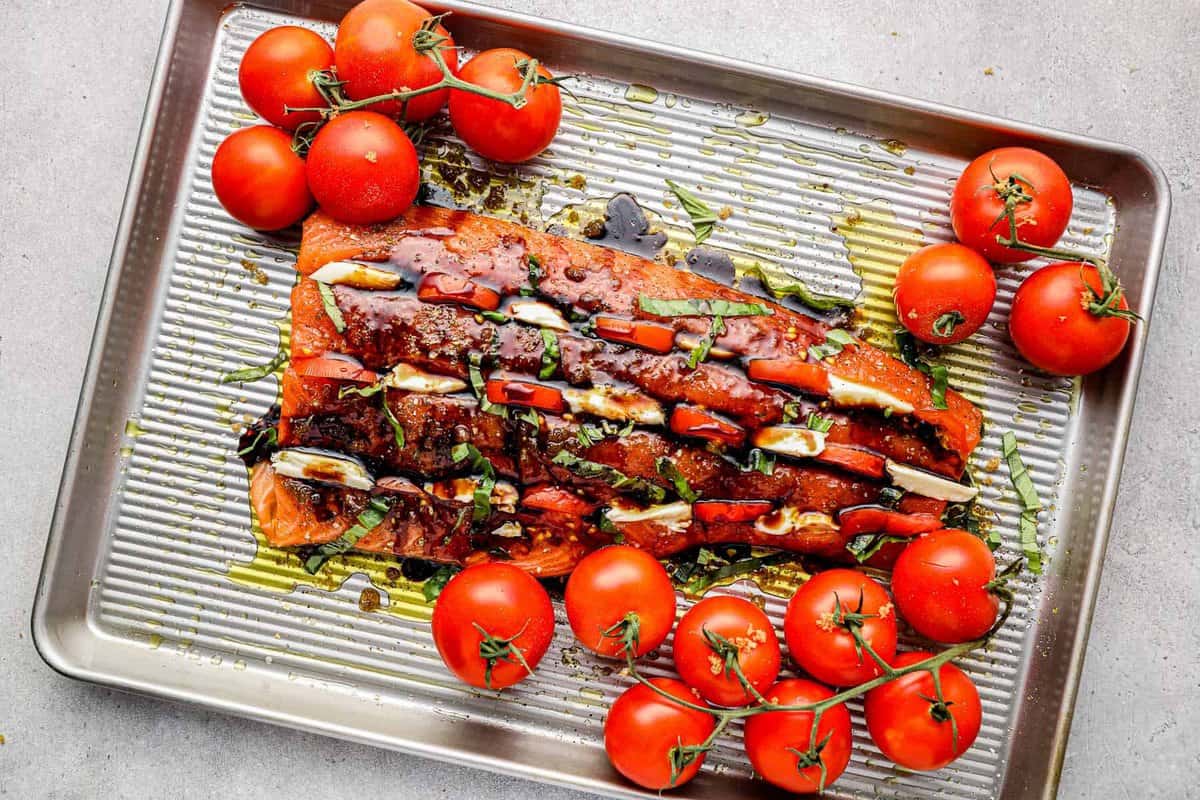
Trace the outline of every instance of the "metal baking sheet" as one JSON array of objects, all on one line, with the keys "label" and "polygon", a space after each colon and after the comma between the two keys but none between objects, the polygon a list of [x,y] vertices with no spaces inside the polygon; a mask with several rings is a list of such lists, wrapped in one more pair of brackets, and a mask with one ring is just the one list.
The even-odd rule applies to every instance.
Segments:
[{"label": "metal baking sheet", "polygon": [[[264,29],[289,21],[330,33],[348,4],[283,0],[226,7],[223,0],[179,0],[170,10],[71,442],[33,617],[34,640],[47,663],[67,675],[315,731],[618,796],[649,796],[619,779],[604,760],[600,731],[605,709],[629,681],[575,647],[564,624],[536,676],[502,694],[476,692],[452,681],[433,650],[420,591],[375,559],[357,557],[330,569],[320,583],[304,582],[292,556],[261,546],[250,522],[244,469],[233,454],[238,429],[275,399],[274,379],[243,386],[217,383],[223,372],[270,359],[282,342],[296,237],[266,238],[225,217],[212,193],[207,170],[216,146],[234,127],[254,123],[236,88],[240,52]],[[1076,206],[1065,244],[1110,256],[1142,314],[1151,308],[1169,207],[1167,184],[1156,166],[1130,148],[650,43],[459,3],[434,3],[451,12],[456,41],[473,49],[512,44],[538,54],[557,73],[578,74],[551,152],[494,180],[506,200],[488,212],[569,230],[618,191],[634,194],[678,244],[686,237],[687,221],[665,190],[671,177],[732,212],[710,241],[742,260],[778,264],[821,290],[863,295],[871,330],[888,331],[890,276],[912,248],[951,237],[946,208],[952,181],[967,159],[988,147],[1023,143],[1046,151],[1076,180]],[[1001,558],[1014,556],[1016,505],[997,457],[1001,433],[1014,430],[1044,503],[1040,527],[1050,561],[1043,579],[1022,579],[1014,615],[991,647],[963,662],[981,689],[985,722],[974,748],[949,769],[918,775],[889,766],[856,720],[854,760],[830,797],[1052,798],[1061,764],[1148,325],[1136,325],[1130,346],[1113,367],[1080,383],[1026,372],[1002,330],[1007,308],[1026,266],[999,270],[1000,291],[992,319],[972,342],[948,349],[952,382],[986,411],[985,437],[973,460],[984,503],[1005,540]],[[700,778],[673,794],[682,797],[779,796],[750,777],[735,729],[710,757]],[[448,131],[441,128],[424,145],[429,178],[453,176],[464,156]],[[786,602],[744,582],[721,590],[758,597],[777,621]],[[360,611],[359,597],[372,583],[382,596],[382,610]],[[647,671],[669,670],[666,648]]]}]

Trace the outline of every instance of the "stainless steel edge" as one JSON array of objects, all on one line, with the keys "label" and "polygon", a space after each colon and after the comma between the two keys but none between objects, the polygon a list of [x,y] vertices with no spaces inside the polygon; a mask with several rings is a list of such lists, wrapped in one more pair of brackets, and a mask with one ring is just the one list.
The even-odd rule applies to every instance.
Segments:
[{"label": "stainless steel edge", "polygon": [[[121,654],[137,652],[139,646],[90,624],[86,610],[90,573],[66,567],[64,534],[73,512],[88,513],[87,502],[102,504],[112,499],[90,497],[79,488],[99,454],[84,459],[89,446],[107,444],[86,439],[97,396],[103,393],[99,365],[114,324],[113,311],[135,224],[137,205],[185,11],[210,13],[218,25],[219,3],[200,0],[175,0],[170,8],[98,320],[32,618],[35,645],[50,666],[69,676],[346,738],[618,796],[646,796],[583,764],[574,774],[560,767],[579,750],[539,743],[527,749],[502,745],[483,734],[494,729],[483,722],[455,723],[460,727],[477,727],[480,734],[443,738],[443,726],[423,723],[401,733],[360,724],[353,712],[362,708],[346,700],[314,711],[310,693],[304,706],[297,691],[258,696],[248,689],[236,700],[195,689],[187,669],[135,670],[122,663]],[[586,41],[653,58],[679,60],[695,68],[730,76],[731,83],[748,77],[812,94],[814,104],[836,97],[871,106],[876,132],[890,134],[928,116],[968,133],[954,142],[963,155],[1019,137],[1070,163],[1069,172],[1100,184],[1106,176],[1089,174],[1088,152],[1102,153],[1139,175],[1124,176],[1155,213],[1138,231],[1150,241],[1138,277],[1138,306],[1149,318],[1169,212],[1169,194],[1160,169],[1140,153],[1128,147],[859,88],[571,25],[452,2],[433,5],[469,16],[510,35],[544,36],[547,31],[567,42]],[[1054,635],[1039,652],[1068,651],[1067,659],[1055,664],[1058,696],[1043,703],[1023,704],[1008,743],[1011,751],[1003,797],[1053,796],[1065,744],[1096,593],[1148,326],[1142,325],[1116,368],[1087,383],[1079,419],[1100,418],[1111,436],[1099,502],[1087,510],[1091,536],[1071,622],[1055,620]],[[270,2],[266,4],[295,14],[332,19],[349,3]],[[721,784],[695,783],[684,796],[721,796]],[[1025,730],[1049,746],[1022,750],[1011,747]],[[50,622],[50,602],[57,603],[57,627]],[[1051,572],[1046,597],[1053,599],[1055,575]],[[479,742],[475,751],[463,750],[462,741]],[[764,793],[761,782],[748,787],[751,792]],[[1121,373],[1119,386],[1103,383]],[[135,387],[122,386],[125,395],[136,394]]]}]

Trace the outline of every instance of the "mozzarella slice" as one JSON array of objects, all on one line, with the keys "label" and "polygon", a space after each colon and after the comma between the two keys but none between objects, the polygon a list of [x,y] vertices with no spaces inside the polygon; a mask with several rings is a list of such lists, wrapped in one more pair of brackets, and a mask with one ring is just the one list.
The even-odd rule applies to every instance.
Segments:
[{"label": "mozzarella slice", "polygon": [[[477,479],[469,477],[444,480],[434,483],[426,483],[424,488],[427,493],[444,500],[451,500],[464,504],[473,503],[474,493],[478,483]],[[490,502],[494,510],[514,514],[519,496],[517,489],[508,481],[495,481],[490,497]]]},{"label": "mozzarella slice", "polygon": [[753,437],[753,444],[763,449],[794,457],[812,457],[822,452],[825,447],[825,434],[802,426],[780,425],[767,427],[757,430]]},{"label": "mozzarella slice", "polygon": [[341,485],[360,490],[369,490],[373,488],[375,481],[361,462],[349,457],[301,449],[286,449],[275,452],[271,457],[272,466],[278,474],[296,479],[311,480]]},{"label": "mozzarella slice", "polygon": [[889,460],[885,463],[887,471],[895,485],[909,492],[932,498],[956,503],[967,502],[975,498],[979,490],[923,470]]},{"label": "mozzarella slice", "polygon": [[357,288],[383,290],[396,288],[402,281],[402,277],[396,273],[366,264],[346,261],[336,261],[324,265],[309,276],[314,280],[331,285],[347,285]]},{"label": "mozzarella slice", "polygon": [[400,363],[385,377],[384,382],[388,387],[411,392],[429,394],[448,394],[464,391],[467,387],[466,382],[456,378],[426,372],[408,364]]},{"label": "mozzarella slice", "polygon": [[898,414],[910,414],[915,409],[912,405],[900,398],[882,390],[869,386],[852,382],[831,374],[829,378],[829,397],[835,404],[850,406],[867,406],[880,408],[885,410],[889,409]]},{"label": "mozzarella slice", "polygon": [[653,505],[644,508],[632,505],[618,498],[613,500],[612,505],[603,512],[611,523],[658,522],[672,532],[679,533],[686,531],[692,521],[692,508],[690,504],[682,501],[667,504]]},{"label": "mozzarella slice", "polygon": [[507,309],[508,314],[516,320],[540,327],[566,332],[570,330],[570,325],[558,310],[543,302],[528,300],[517,300],[510,303]]},{"label": "mozzarella slice", "polygon": [[838,530],[838,526],[830,516],[823,513],[808,511],[801,512],[793,506],[784,506],[755,520],[755,529],[761,533],[773,536],[778,536],[808,532],[830,532]]},{"label": "mozzarella slice", "polygon": [[642,425],[654,426],[664,424],[665,416],[661,405],[653,399],[639,392],[623,390],[609,386],[599,386],[588,389],[566,388],[561,391],[566,403],[574,413],[586,413],[612,420],[633,420]]}]

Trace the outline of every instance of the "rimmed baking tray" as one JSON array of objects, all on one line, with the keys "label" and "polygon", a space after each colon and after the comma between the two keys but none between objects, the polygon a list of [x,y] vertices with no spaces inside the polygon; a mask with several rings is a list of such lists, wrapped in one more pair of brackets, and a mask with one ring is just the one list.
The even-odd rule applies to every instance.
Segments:
[{"label": "rimmed baking tray", "polygon": [[[233,224],[214,201],[207,173],[215,147],[232,128],[253,123],[236,90],[236,64],[246,45],[265,28],[290,21],[329,32],[349,4],[276,0],[225,7],[222,0],[180,0],[171,6],[94,339],[33,614],[34,641],[46,662],[66,675],[328,734],[616,796],[643,796],[606,766],[599,734],[605,708],[628,681],[574,647],[564,625],[536,676],[503,695],[470,691],[449,679],[432,648],[419,588],[381,562],[363,558],[338,565],[323,584],[300,583],[288,556],[260,546],[249,520],[245,472],[233,454],[238,429],[274,400],[274,379],[244,386],[218,383],[220,374],[273,357],[283,332],[295,238],[265,238]],[[821,290],[863,295],[866,323],[877,333],[887,333],[889,277],[912,248],[951,237],[945,208],[951,184],[966,159],[992,146],[1036,146],[1059,161],[1076,183],[1076,208],[1065,244],[1111,255],[1136,308],[1149,318],[1168,217],[1169,193],[1159,168],[1132,148],[569,25],[457,3],[432,3],[450,12],[456,41],[472,49],[511,44],[537,54],[557,72],[577,74],[559,138],[545,157],[492,181],[505,200],[488,211],[570,231],[618,192],[631,192],[678,241],[688,225],[662,182],[671,177],[731,211],[711,240],[739,260],[775,263]],[[854,760],[831,797],[1053,797],[1063,756],[1148,327],[1140,324],[1118,363],[1080,383],[1026,372],[1006,341],[1002,320],[1026,266],[1000,270],[1000,294],[991,323],[971,342],[944,355],[954,384],[986,410],[985,438],[973,461],[985,508],[1005,542],[1001,557],[1014,554],[1016,505],[997,457],[1001,433],[1015,430],[1044,503],[1040,530],[1050,556],[1046,575],[1022,580],[1014,616],[989,649],[963,662],[982,689],[985,724],[975,747],[950,769],[922,776],[888,766],[856,722]],[[680,797],[777,796],[766,784],[751,780],[734,731]],[[435,130],[424,148],[431,181],[452,182],[470,167],[446,130]],[[756,597],[777,620],[785,600],[744,582],[723,590]],[[384,608],[363,611],[358,602],[373,582]],[[667,649],[647,670],[669,668]]]}]

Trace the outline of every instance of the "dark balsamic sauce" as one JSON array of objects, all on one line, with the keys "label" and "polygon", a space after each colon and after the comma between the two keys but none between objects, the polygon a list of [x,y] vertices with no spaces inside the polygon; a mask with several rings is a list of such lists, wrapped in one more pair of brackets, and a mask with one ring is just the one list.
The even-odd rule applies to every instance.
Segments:
[{"label": "dark balsamic sauce", "polygon": [[649,219],[634,197],[626,193],[619,193],[609,200],[603,220],[594,220],[583,228],[583,233],[592,243],[620,250],[652,261],[667,242],[668,237],[665,231],[651,232]]}]

